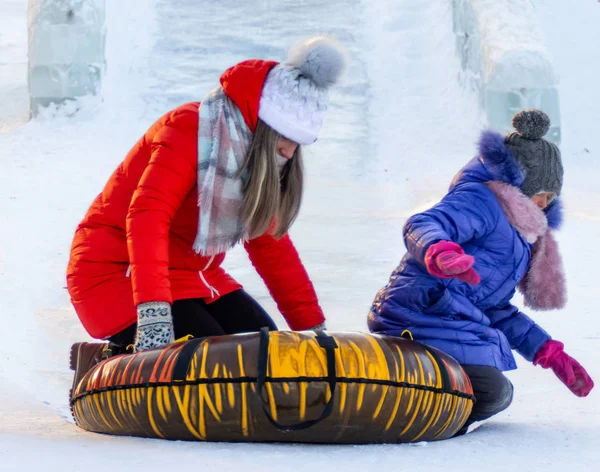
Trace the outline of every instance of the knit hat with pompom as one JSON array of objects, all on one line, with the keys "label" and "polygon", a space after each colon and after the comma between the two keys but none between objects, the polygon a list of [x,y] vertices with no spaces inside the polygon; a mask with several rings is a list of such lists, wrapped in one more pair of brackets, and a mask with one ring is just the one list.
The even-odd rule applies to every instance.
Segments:
[{"label": "knit hat with pompom", "polygon": [[328,88],[338,81],[346,66],[347,58],[345,49],[334,39],[323,36],[307,39],[291,50],[287,61],[277,65],[269,73],[262,89],[258,117],[283,136],[295,142],[305,145],[316,141],[328,103]]},{"label": "knit hat with pompom", "polygon": [[522,110],[513,116],[512,123],[516,131],[506,135],[504,141],[506,146],[514,155],[525,171],[525,179],[521,187],[522,192],[529,197],[541,192],[548,192],[560,195],[563,182],[563,168],[560,151],[554,143],[544,138],[550,127],[550,118],[543,112],[536,109]]}]

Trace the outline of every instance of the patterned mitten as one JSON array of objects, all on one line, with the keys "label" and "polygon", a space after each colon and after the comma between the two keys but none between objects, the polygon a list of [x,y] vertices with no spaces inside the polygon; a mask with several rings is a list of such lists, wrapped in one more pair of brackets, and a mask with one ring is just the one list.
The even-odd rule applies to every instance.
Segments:
[{"label": "patterned mitten", "polygon": [[142,351],[166,345],[174,342],[174,332],[171,311],[171,305],[167,302],[148,302],[138,305],[137,310],[138,320],[136,337],[134,345],[135,352]]}]

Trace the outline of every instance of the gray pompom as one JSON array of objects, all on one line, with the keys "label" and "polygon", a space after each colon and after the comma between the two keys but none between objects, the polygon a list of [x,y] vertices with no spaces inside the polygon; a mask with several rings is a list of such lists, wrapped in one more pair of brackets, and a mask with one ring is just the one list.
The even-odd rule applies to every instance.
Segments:
[{"label": "gray pompom", "polygon": [[318,87],[327,88],[336,82],[345,70],[347,61],[347,54],[344,48],[339,42],[332,38],[324,36],[318,36],[303,41],[290,51],[289,58],[287,62],[300,70],[302,74],[313,81]]},{"label": "gray pompom", "polygon": [[550,125],[550,120],[547,114],[540,110],[534,109],[520,111],[512,117],[512,125],[521,136],[532,140],[540,139],[548,132]]}]

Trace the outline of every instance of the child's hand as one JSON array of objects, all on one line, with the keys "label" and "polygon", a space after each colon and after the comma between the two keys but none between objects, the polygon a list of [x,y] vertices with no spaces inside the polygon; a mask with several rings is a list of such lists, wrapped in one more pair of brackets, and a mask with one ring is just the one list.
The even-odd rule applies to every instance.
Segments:
[{"label": "child's hand", "polygon": [[470,284],[476,285],[481,281],[479,275],[472,267],[475,261],[474,257],[466,254],[460,245],[450,241],[441,241],[430,246],[426,253],[425,260],[425,264],[429,273],[434,276],[444,278],[456,278]]},{"label": "child's hand", "polygon": [[534,365],[540,365],[544,368],[551,368],[555,374],[576,396],[583,397],[587,396],[594,386],[594,382],[584,368],[574,359],[564,352],[563,347],[563,343],[553,340],[549,340],[539,350],[534,359]]}]

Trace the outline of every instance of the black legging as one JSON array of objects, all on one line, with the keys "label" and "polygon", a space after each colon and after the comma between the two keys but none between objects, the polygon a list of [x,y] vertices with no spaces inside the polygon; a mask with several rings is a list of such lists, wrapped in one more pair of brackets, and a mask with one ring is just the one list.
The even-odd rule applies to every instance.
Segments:
[{"label": "black legging", "polygon": [[456,435],[464,434],[472,423],[487,419],[504,410],[511,404],[513,397],[513,385],[509,380],[499,369],[490,366],[474,365],[462,365],[462,367],[469,377],[472,385],[476,402],[470,415],[465,424]]},{"label": "black legging", "polygon": [[[207,303],[202,299],[190,299],[176,300],[172,305],[172,313],[175,339],[177,339],[191,334],[194,338],[259,331],[263,327],[267,327],[271,330],[277,330],[277,326],[268,314],[252,297],[242,290],[237,290],[221,297],[213,303]],[[123,348],[134,343],[137,326],[137,322],[109,338],[110,343]]]}]

